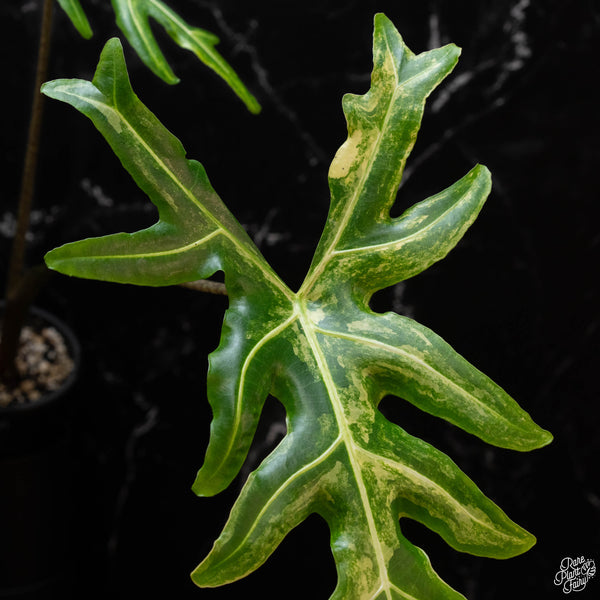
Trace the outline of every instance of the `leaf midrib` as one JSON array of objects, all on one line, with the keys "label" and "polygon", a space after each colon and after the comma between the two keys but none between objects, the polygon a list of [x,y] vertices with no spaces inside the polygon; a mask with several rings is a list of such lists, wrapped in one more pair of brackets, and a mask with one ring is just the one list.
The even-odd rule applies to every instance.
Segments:
[{"label": "leaf midrib", "polygon": [[[326,266],[335,254],[335,250],[340,240],[360,198],[364,190],[367,179],[371,176],[372,168],[376,158],[379,154],[382,139],[387,131],[389,120],[393,111],[393,107],[399,94],[401,86],[396,68],[392,69],[395,85],[385,109],[383,123],[371,148],[365,169],[345,209],[343,216],[333,239],[324,253],[321,260],[302,285],[299,292],[310,289],[315,281],[319,278]],[[384,34],[387,52],[392,62],[396,67],[396,57],[390,48],[389,42],[386,34]],[[347,137],[348,141],[352,134]]]},{"label": "leaf midrib", "polygon": [[[278,487],[278,488],[269,498],[256,516],[243,539],[237,543],[237,548],[227,556],[227,561],[243,550],[250,537],[257,528],[261,520],[270,507],[285,490],[290,485],[303,474],[324,462],[335,450],[339,445],[341,441],[341,437],[339,434],[334,441],[319,456],[296,471]],[[254,571],[254,567],[250,567],[246,572],[238,577],[241,578]],[[253,477],[252,473],[249,477]]]},{"label": "leaf midrib", "polygon": [[[187,245],[173,248],[166,250],[154,252],[148,252],[129,254],[108,255],[104,254],[93,255],[88,254],[77,259],[80,261],[95,260],[101,259],[114,260],[144,258],[152,258],[172,255],[187,252],[207,242],[211,239],[219,235],[223,235],[223,229],[215,229],[206,236]],[[126,234],[129,235],[136,235],[134,234]]]},{"label": "leaf midrib", "polygon": [[[140,22],[138,18],[138,14],[133,5],[133,0],[127,0],[130,14],[140,37],[143,41],[146,52],[151,56],[155,64],[160,64],[160,50],[157,54],[155,47],[154,49],[150,38],[146,34],[146,30]],[[152,0],[149,1],[154,4]]]},{"label": "leaf midrib", "polygon": [[152,38],[146,35],[146,29],[138,18],[140,14],[147,18],[151,16],[156,20],[158,20],[156,16],[152,14],[152,9],[156,10],[182,31],[189,37],[192,38],[192,29],[183,21],[179,18],[177,14],[170,10],[163,4],[154,0],[145,0],[153,7],[144,9],[138,11],[134,5],[134,0],[127,0],[130,14],[141,39],[143,39],[146,50],[153,58],[156,63],[160,63],[160,52],[153,51],[153,45],[151,41]]},{"label": "leaf midrib", "polygon": [[315,326],[309,315],[305,303],[298,301],[299,320],[308,342],[324,382],[336,420],[341,441],[344,443],[350,464],[359,492],[361,501],[369,529],[369,533],[376,556],[381,587],[385,590],[387,600],[392,600],[390,589],[392,585],[387,576],[387,567],[375,523],[374,517],[365,483],[357,454],[358,447],[355,443],[344,414],[341,401],[324,353],[317,339]]},{"label": "leaf midrib", "polygon": [[[261,254],[247,243],[242,243],[237,236],[233,235],[194,195],[167,166],[146,142],[118,108],[91,98],[77,94],[71,91],[68,85],[54,87],[57,91],[62,88],[62,92],[92,106],[106,118],[105,110],[112,112],[127,128],[159,167],[208,220],[214,224],[215,228],[231,241],[240,252],[261,270],[265,278],[273,284],[285,295],[288,300],[293,301],[293,295],[291,291],[272,269]],[[105,94],[92,83],[90,84],[103,95]],[[109,126],[114,128],[109,121]]]},{"label": "leaf midrib", "polygon": [[378,347],[392,354],[398,354],[408,358],[411,361],[420,365],[425,369],[443,379],[446,384],[456,389],[462,394],[467,396],[475,403],[480,406],[483,411],[493,415],[494,418],[505,422],[512,427],[515,427],[514,423],[491,407],[485,404],[475,396],[460,386],[420,358],[402,349],[380,341],[365,337],[347,333],[325,329],[315,325],[315,330],[324,335],[363,344]]},{"label": "leaf midrib", "polygon": [[246,374],[251,362],[262,347],[269,341],[281,333],[299,318],[295,309],[291,316],[277,326],[273,328],[258,341],[247,354],[241,369],[240,379],[238,383],[235,404],[235,411],[234,420],[232,426],[229,430],[229,441],[226,449],[222,452],[220,462],[214,467],[213,471],[217,472],[223,465],[227,463],[242,420],[244,391],[246,380]]},{"label": "leaf midrib", "polygon": [[467,515],[468,519],[478,523],[482,527],[488,529],[493,532],[495,536],[500,536],[508,540],[512,539],[511,536],[503,532],[496,528],[488,522],[482,520],[471,512],[445,488],[440,485],[433,480],[405,464],[399,462],[395,459],[390,458],[383,455],[376,454],[359,445],[360,452],[367,456],[374,462],[380,462],[389,465],[393,470],[407,474],[407,478],[413,480],[426,482],[423,486],[433,488],[439,493],[447,498],[450,504],[456,507],[458,511]]},{"label": "leaf midrib", "polygon": [[[400,238],[367,246],[353,247],[350,248],[336,249],[331,252],[332,256],[339,255],[346,255],[354,253],[379,252],[389,249],[398,250],[406,244],[414,241],[428,232],[445,219],[448,214],[457,209],[460,204],[467,203],[472,197],[474,193],[470,191],[462,195],[458,201],[450,205],[427,225],[410,234]],[[474,217],[462,225],[461,230],[466,229],[470,226],[475,217]],[[390,219],[390,225],[395,225],[394,221]],[[402,216],[395,223],[399,223]]]}]

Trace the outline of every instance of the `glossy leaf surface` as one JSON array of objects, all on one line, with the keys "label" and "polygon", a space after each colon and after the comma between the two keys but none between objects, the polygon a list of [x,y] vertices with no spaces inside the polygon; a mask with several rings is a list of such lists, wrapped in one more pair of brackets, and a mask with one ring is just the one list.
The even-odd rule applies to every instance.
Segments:
[{"label": "glossy leaf surface", "polygon": [[402,315],[373,313],[367,304],[373,292],[417,274],[449,253],[474,221],[490,190],[490,175],[478,165],[455,184],[392,219],[389,214],[407,157],[415,141],[427,96],[454,67],[460,51],[452,45],[414,56],[386,16],[375,16],[374,63],[371,89],[363,96],[346,95],[343,103],[349,135],[330,167],[331,207],[325,229],[304,284],[295,293],[275,274],[213,190],[200,163],[187,159],[179,141],[145,108],[131,90],[118,40],[107,43],[93,81],[59,80],[44,86],[44,93],[71,104],[92,119],[133,177],[159,209],[159,222],[143,231],[74,242],[47,254],[48,266],[71,275],[146,285],[166,285],[203,278],[223,269],[230,299],[219,347],[210,357],[208,396],[214,413],[209,447],[192,489],[200,496],[214,495],[227,487],[238,473],[247,454],[267,395],[278,397],[287,412],[287,435],[248,479],[217,542],[191,576],[199,586],[219,586],[248,575],[268,558],[288,532],[313,512],[322,515],[331,529],[331,546],[339,577],[332,599],[455,599],[463,597],[438,578],[425,553],[403,537],[398,520],[405,516],[427,525],[456,550],[502,559],[524,552],[534,544],[536,538],[511,521],[447,456],[385,419],[376,406],[389,393],[499,446],[524,451],[545,445],[552,439],[501,388],[465,360],[435,333]]},{"label": "glossy leaf surface", "polygon": [[[194,53],[196,57],[225,81],[252,113],[259,113],[261,108],[257,100],[249,91],[234,70],[215,48],[219,41],[218,37],[208,31],[191,26],[162,0],[111,0],[116,17],[117,24],[142,61],[159,77],[172,85],[179,81],[159,47],[150,24],[151,18],[161,25],[177,45]],[[60,5],[84,39],[92,37],[92,29],[79,0],[58,0]]]},{"label": "glossy leaf surface", "polygon": [[65,12],[81,36],[87,39],[91,38],[93,34],[91,27],[79,0],[58,0],[58,3]]},{"label": "glossy leaf surface", "polygon": [[251,112],[256,113],[260,112],[260,106],[255,98],[248,90],[231,67],[214,47],[219,43],[218,37],[207,31],[190,25],[161,0],[111,0],[117,19],[117,23],[144,63],[157,75],[170,84],[180,81],[173,72],[157,43],[150,26],[149,19],[153,19],[161,25],[177,45],[194,53],[196,57],[226,81]]}]

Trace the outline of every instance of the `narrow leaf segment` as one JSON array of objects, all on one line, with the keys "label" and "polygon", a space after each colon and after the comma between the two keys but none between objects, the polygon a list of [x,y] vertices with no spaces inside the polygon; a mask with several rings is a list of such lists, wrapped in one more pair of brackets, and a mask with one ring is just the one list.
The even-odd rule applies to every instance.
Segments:
[{"label": "narrow leaf segment", "polygon": [[82,37],[89,40],[93,34],[91,27],[80,3],[79,0],[58,0],[58,2]]},{"label": "narrow leaf segment", "polygon": [[[174,73],[159,47],[150,25],[150,17],[161,25],[177,45],[192,52],[203,63],[224,80],[252,113],[256,114],[260,112],[261,106],[226,60],[218,52],[215,47],[220,42],[217,36],[205,30],[191,26],[162,0],[111,0],[116,17],[117,24],[142,61],[159,77],[169,84],[179,83],[179,79]],[[89,39],[93,34],[91,27],[79,0],[58,0],[60,6],[65,12],[82,37]]]},{"label": "narrow leaf segment", "polygon": [[149,18],[153,19],[161,25],[177,45],[192,52],[202,62],[210,68],[227,83],[252,113],[259,113],[261,108],[255,97],[251,94],[231,67],[214,47],[220,42],[217,36],[205,30],[191,26],[161,0],[111,0],[117,19],[117,24],[146,65],[157,75],[168,83],[175,83],[179,81],[159,48],[150,26]]},{"label": "narrow leaf segment", "polygon": [[367,305],[373,292],[417,274],[449,253],[474,221],[490,190],[490,175],[478,165],[455,184],[391,219],[390,212],[406,160],[413,146],[428,95],[454,67],[460,51],[452,45],[414,56],[386,16],[375,17],[372,87],[364,96],[346,95],[343,104],[349,136],[336,155],[330,169],[331,207],[325,229],[304,284],[296,294],[275,274],[213,190],[200,163],[186,159],[181,145],[140,102],[130,87],[119,42],[113,39],[105,48],[93,81],[61,80],[46,84],[44,93],[73,105],[93,121],[132,176],[159,209],[159,221],[147,230],[70,243],[47,254],[48,265],[67,274],[146,285],[167,285],[201,278],[223,269],[230,298],[220,345],[210,357],[208,396],[214,412],[209,447],[192,489],[200,496],[214,495],[227,487],[238,473],[249,450],[265,398],[271,392],[287,410],[288,434],[248,479],[217,542],[191,576],[199,586],[219,586],[243,577],[264,563],[288,532],[314,512],[327,520],[339,579],[333,600],[395,599],[426,600],[463,598],[437,576],[424,552],[408,542],[398,522],[404,516],[425,524],[458,551],[505,559],[530,549],[536,538],[510,520],[447,456],[385,419],[376,406],[390,393],[497,446],[524,451],[549,444],[552,435],[542,429],[501,388],[465,360],[435,333],[402,315],[373,313]]}]

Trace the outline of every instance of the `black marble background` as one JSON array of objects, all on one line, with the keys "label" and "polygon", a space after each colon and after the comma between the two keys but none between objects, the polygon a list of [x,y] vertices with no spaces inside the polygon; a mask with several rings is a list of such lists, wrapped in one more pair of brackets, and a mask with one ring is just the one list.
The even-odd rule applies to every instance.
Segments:
[{"label": "black marble background", "polygon": [[[433,329],[501,385],[556,439],[551,446],[525,455],[491,447],[449,425],[387,398],[382,409],[406,428],[449,454],[514,520],[538,536],[537,546],[520,557],[501,562],[457,553],[421,526],[402,522],[407,536],[426,550],[440,575],[471,600],[563,597],[552,581],[563,556],[582,556],[600,561],[599,418],[597,377],[599,370],[598,171],[600,162],[597,91],[600,8],[593,0],[488,0],[389,2],[349,0],[293,1],[173,0],[169,3],[192,22],[220,35],[220,49],[263,104],[263,114],[252,117],[221,81],[157,29],[157,36],[183,82],[171,88],[154,77],[126,47],[134,90],[206,168],[217,191],[254,238],[270,262],[292,287],[300,285],[328,210],[327,168],[346,134],[340,99],[344,92],[364,93],[369,87],[373,14],[385,11],[415,53],[452,40],[464,50],[456,70],[431,97],[398,200],[399,211],[454,182],[479,161],[491,169],[495,187],[480,217],[451,255],[424,273],[374,299],[376,308],[401,310]],[[187,575],[208,551],[222,527],[243,479],[215,498],[197,499],[189,489],[206,449],[211,413],[205,397],[206,356],[217,344],[226,299],[178,288],[146,289],[55,277],[38,301],[68,321],[82,339],[83,364],[69,470],[74,476],[64,534],[71,552],[61,597],[126,598],[327,598],[336,584],[326,525],[315,516],[294,531],[261,569],[241,582],[216,590],[197,590]],[[67,105],[48,101],[30,249],[32,263],[57,243],[122,230],[134,230],[154,221],[154,211],[89,122]],[[24,145],[39,18],[40,0],[13,0],[0,5],[2,118],[0,217],[0,257],[6,255]],[[91,77],[103,42],[117,31],[109,1],[82,0],[96,33],[92,41],[82,41],[57,9],[50,77]],[[250,463],[280,436],[283,416],[276,402],[268,401]],[[578,597],[598,597],[600,581],[598,574]]]}]

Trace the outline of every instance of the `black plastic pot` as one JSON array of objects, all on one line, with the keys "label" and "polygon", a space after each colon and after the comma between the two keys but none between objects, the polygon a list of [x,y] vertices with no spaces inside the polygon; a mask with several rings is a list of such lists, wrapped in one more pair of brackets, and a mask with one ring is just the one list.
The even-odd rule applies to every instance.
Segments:
[{"label": "black plastic pot", "polygon": [[33,403],[0,408],[0,599],[11,598],[23,600],[63,598],[68,597],[69,573],[73,558],[73,525],[71,517],[73,513],[73,482],[72,415],[80,362],[80,349],[77,340],[69,328],[60,320],[43,310],[33,308],[27,323],[35,327],[49,325],[57,329],[64,337],[74,364],[74,369],[59,389],[47,394]]}]

